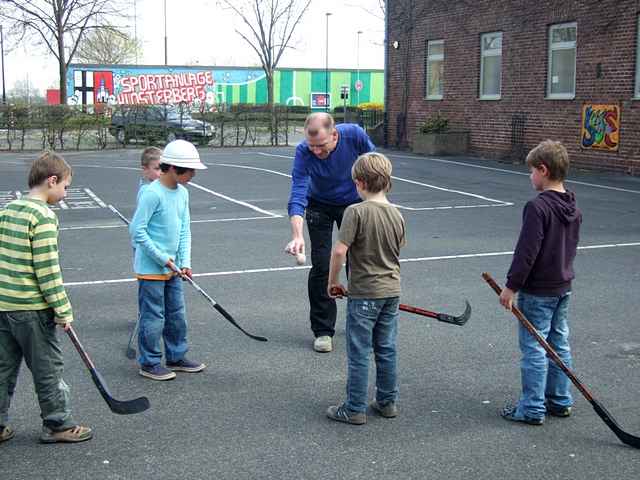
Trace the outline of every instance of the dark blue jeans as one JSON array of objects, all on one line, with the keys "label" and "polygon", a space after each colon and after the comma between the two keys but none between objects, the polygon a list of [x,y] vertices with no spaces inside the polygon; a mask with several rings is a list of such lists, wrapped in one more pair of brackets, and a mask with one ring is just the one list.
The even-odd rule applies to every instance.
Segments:
[{"label": "dark blue jeans", "polygon": [[164,340],[164,348],[167,362],[175,363],[183,359],[188,349],[187,342],[187,324],[182,281],[180,277],[175,276],[168,280],[138,280],[139,286],[139,331],[138,340],[139,352],[138,363],[145,366],[159,365],[162,357],[161,340]]},{"label": "dark blue jeans", "polygon": [[[556,407],[567,407],[572,405],[573,401],[570,391],[570,380],[556,364],[548,358],[544,349],[526,329],[519,324],[519,343],[522,354],[521,367],[522,392],[515,415],[536,418],[542,417],[546,414],[545,401]],[[542,336],[558,354],[562,361],[570,368],[572,367],[572,358],[569,344],[568,309],[570,293],[560,296],[541,296],[518,292],[518,307]]]},{"label": "dark blue jeans", "polygon": [[344,211],[348,205],[334,206],[322,203],[310,199],[305,215],[311,246],[311,262],[312,266],[308,278],[308,293],[310,305],[310,317],[311,329],[316,337],[327,335],[334,337],[337,311],[335,300],[327,295],[328,278],[332,244],[333,224],[340,228]]},{"label": "dark blue jeans", "polygon": [[398,393],[397,384],[397,356],[396,345],[399,296],[381,299],[348,299],[346,328],[348,369],[347,392],[347,400],[345,404],[348,410],[355,412],[365,412],[367,408],[368,390],[369,356],[372,348],[375,356],[376,372],[376,400],[381,404],[385,404],[391,401],[396,401]]}]

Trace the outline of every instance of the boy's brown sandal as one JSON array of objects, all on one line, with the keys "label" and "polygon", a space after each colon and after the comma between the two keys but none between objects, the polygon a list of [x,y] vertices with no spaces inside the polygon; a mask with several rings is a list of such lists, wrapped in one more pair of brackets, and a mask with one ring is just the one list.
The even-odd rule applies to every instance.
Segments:
[{"label": "boy's brown sandal", "polygon": [[43,427],[43,431],[40,440],[43,443],[77,443],[89,440],[93,437],[92,430],[88,427],[79,425],[63,431],[54,431],[46,427]]},{"label": "boy's brown sandal", "polygon": [[4,426],[0,426],[0,443],[7,441],[11,439],[15,436],[15,431],[10,428],[11,427]]}]

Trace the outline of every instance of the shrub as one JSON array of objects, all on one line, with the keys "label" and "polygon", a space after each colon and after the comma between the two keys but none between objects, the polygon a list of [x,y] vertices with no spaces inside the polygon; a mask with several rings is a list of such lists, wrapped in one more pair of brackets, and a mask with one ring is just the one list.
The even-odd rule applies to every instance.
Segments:
[{"label": "shrub", "polygon": [[358,109],[363,110],[369,110],[384,111],[384,105],[383,103],[371,102],[366,102],[358,104]]},{"label": "shrub", "polygon": [[423,123],[420,125],[419,129],[421,133],[442,133],[448,130],[448,119],[440,114],[438,111],[435,115],[429,118]]}]

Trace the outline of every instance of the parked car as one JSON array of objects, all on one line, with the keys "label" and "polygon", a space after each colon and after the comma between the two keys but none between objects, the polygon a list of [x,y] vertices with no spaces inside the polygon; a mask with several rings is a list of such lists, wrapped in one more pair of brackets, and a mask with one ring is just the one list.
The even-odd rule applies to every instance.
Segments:
[{"label": "parked car", "polygon": [[208,144],[215,136],[214,128],[210,123],[192,118],[188,112],[182,112],[177,108],[173,106],[153,105],[155,106],[137,106],[120,110],[112,115],[109,131],[119,143],[125,144],[133,140],[143,139],[149,141],[157,140],[169,142],[179,138],[203,145]]}]

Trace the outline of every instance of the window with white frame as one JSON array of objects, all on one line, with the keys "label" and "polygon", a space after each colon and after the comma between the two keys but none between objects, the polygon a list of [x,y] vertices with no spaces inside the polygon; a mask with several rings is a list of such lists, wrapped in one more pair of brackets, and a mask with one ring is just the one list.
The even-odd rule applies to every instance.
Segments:
[{"label": "window with white frame", "polygon": [[439,100],[443,98],[443,84],[444,78],[443,74],[444,64],[444,40],[433,40],[427,42],[426,80],[426,98]]},{"label": "window with white frame", "polygon": [[637,20],[637,36],[636,59],[636,71],[635,92],[635,97],[640,99],[640,14]]},{"label": "window with white frame", "polygon": [[549,60],[548,71],[548,84],[547,93],[549,98],[558,98],[573,99],[575,95],[576,71],[576,57],[577,23],[566,23],[551,26],[549,30],[549,49],[548,56]]},{"label": "window with white frame", "polygon": [[502,42],[502,32],[494,32],[481,35],[481,55],[480,78],[480,99],[500,99],[501,93],[501,84]]}]

